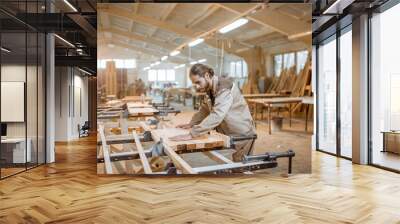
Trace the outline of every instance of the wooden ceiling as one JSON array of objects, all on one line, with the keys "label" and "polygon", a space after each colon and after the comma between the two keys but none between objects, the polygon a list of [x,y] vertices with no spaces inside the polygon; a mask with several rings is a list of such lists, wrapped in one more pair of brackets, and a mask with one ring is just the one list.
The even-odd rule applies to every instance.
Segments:
[{"label": "wooden ceiling", "polygon": [[[216,61],[224,48],[224,56],[233,58],[240,56],[240,52],[259,46],[265,50],[278,48],[288,44],[294,44],[307,46],[311,44],[311,4],[297,4],[237,3],[118,3],[97,4],[98,14],[98,54],[100,58],[108,54],[117,52],[114,47],[124,48],[129,53],[120,53],[137,55],[138,61],[144,63],[144,67],[174,50],[179,49],[182,53],[177,56],[167,59],[173,63],[186,63],[190,61],[205,58],[211,62]],[[248,18],[248,23],[226,34],[221,34],[216,31],[242,17]],[[204,42],[190,49],[186,44],[198,38],[205,38]]]}]

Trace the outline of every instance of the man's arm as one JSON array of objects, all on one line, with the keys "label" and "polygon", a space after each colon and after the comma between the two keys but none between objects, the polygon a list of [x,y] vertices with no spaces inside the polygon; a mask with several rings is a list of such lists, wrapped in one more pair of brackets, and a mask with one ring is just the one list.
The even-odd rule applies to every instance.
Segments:
[{"label": "man's arm", "polygon": [[191,136],[196,137],[205,134],[219,125],[223,120],[231,107],[233,102],[233,98],[231,93],[229,89],[226,89],[218,95],[215,99],[215,104],[212,110],[207,117],[202,120],[199,124],[193,126],[191,132]]},{"label": "man's arm", "polygon": [[191,126],[200,124],[203,120],[205,118],[206,118],[209,113],[209,111],[208,107],[206,103],[202,103],[202,105],[200,107],[199,111],[194,114],[190,122],[189,123]]}]

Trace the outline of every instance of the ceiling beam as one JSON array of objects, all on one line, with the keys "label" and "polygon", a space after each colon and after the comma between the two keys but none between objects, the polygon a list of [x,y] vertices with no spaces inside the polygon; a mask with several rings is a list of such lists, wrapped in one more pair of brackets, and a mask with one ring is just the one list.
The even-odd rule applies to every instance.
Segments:
[{"label": "ceiling beam", "polygon": [[[216,35],[214,34],[218,32],[218,30],[230,24],[238,19],[243,17],[247,15],[260,6],[260,4],[254,4],[254,5],[246,10],[238,14],[238,15],[231,19],[225,21],[215,26],[211,29],[207,31],[201,33],[196,36],[191,40],[187,41],[183,43],[179,46],[178,45],[177,50],[179,50],[186,46],[192,41],[195,39],[203,38],[205,39],[211,36]],[[239,41],[235,41],[239,43],[241,42]],[[232,53],[236,55],[236,52]],[[227,48],[226,50],[229,52]]]},{"label": "ceiling beam", "polygon": [[118,35],[131,39],[140,41],[145,43],[149,43],[163,48],[167,50],[168,51],[170,51],[174,49],[174,45],[169,44],[165,42],[160,41],[150,37],[148,37],[134,33],[120,30],[113,28],[109,28],[107,29],[99,29],[98,32],[106,32]]},{"label": "ceiling beam", "polygon": [[[111,6],[103,6],[98,6],[98,11],[122,18],[134,20],[136,22],[144,24],[153,26],[176,34],[184,37],[188,37],[193,39],[199,36],[201,34],[198,32],[194,32],[193,30],[182,27],[177,26],[173,24],[169,23],[149,17],[137,14],[133,14],[126,10],[122,10],[118,8]],[[214,41],[210,40],[205,40],[205,43],[215,48],[220,49],[220,47],[216,45]],[[231,50],[225,49],[228,53],[237,54]]]},{"label": "ceiling beam", "polygon": [[169,3],[166,7],[166,9],[164,10],[162,15],[160,19],[162,20],[160,21],[166,21],[172,12],[173,12],[177,5],[177,3]]},{"label": "ceiling beam", "polygon": [[[178,46],[176,45],[175,45],[160,41],[153,38],[143,36],[136,33],[132,33],[124,31],[119,30],[114,28],[110,28],[108,29],[99,29],[99,35],[102,35],[107,32],[112,34],[113,35],[115,34],[121,36],[130,40],[135,40],[140,41],[144,43],[149,43],[160,47],[164,49],[169,52],[173,50]],[[207,52],[207,53],[197,51],[192,49],[192,53],[191,54],[192,58],[199,58],[201,54],[202,55],[207,54],[207,56],[203,56],[202,58],[207,58],[205,59],[210,60],[210,57],[215,57],[215,55],[213,55]],[[190,56],[185,52],[181,52],[181,54],[177,57],[183,56],[187,58]]]},{"label": "ceiling beam", "polygon": [[[260,9],[252,14],[247,16],[248,19],[256,23],[266,27],[274,30],[289,37],[293,35],[297,35],[300,33],[309,32],[309,35],[311,35],[311,24],[298,20],[289,17],[280,13],[273,8],[273,3],[272,6],[265,5]],[[247,9],[243,7],[243,4],[237,3],[233,4],[218,4],[223,8],[228,11],[238,14],[242,13],[242,12]],[[310,15],[311,13],[311,6],[310,8]]]},{"label": "ceiling beam", "polygon": [[190,21],[186,26],[187,28],[191,28],[195,26],[206,19],[220,9],[221,8],[217,5],[212,3],[208,5],[203,13],[199,16]]},{"label": "ceiling beam", "polygon": [[[149,49],[131,45],[132,44],[123,43],[123,42],[108,38],[102,40],[99,42],[107,45],[107,44],[111,43],[115,45],[120,47],[129,49],[135,51],[136,51],[142,54],[146,54],[150,56],[153,56],[157,58],[160,58],[165,55],[164,54],[160,52],[151,50]],[[173,63],[180,64],[185,63],[185,61],[177,58],[176,57],[174,58],[169,58],[168,61]]]}]

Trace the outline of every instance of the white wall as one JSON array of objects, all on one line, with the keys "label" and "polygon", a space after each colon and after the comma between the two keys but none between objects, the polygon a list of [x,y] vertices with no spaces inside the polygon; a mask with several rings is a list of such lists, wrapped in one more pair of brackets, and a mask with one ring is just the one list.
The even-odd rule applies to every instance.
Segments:
[{"label": "white wall", "polygon": [[67,141],[79,138],[78,137],[78,124],[83,125],[88,119],[88,79],[77,69],[69,67],[56,67],[55,96],[55,141]]}]

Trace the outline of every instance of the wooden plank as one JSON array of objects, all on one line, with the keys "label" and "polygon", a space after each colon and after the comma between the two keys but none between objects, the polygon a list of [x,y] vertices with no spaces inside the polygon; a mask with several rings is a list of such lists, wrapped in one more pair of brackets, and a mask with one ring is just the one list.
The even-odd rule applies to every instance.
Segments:
[{"label": "wooden plank", "polygon": [[127,104],[127,108],[151,108],[152,106],[152,105],[146,102],[147,103],[137,102],[128,102]]},{"label": "wooden plank", "polygon": [[178,152],[178,153],[182,152],[199,151],[195,149],[208,149],[221,148],[229,146],[229,137],[219,133],[213,132],[190,140],[184,141],[172,141],[168,138],[178,135],[190,134],[190,131],[186,129],[176,128],[165,128],[163,129],[157,129],[151,131],[153,140],[156,142],[163,140],[164,144],[172,148],[173,150]]},{"label": "wooden plank", "polygon": [[157,113],[158,112],[160,112],[156,109],[152,108],[128,108],[129,114],[131,116],[138,116],[153,115]]},{"label": "wooden plank", "polygon": [[107,144],[106,139],[104,133],[104,127],[105,126],[101,125],[99,127],[100,138],[101,137],[103,153],[105,166],[106,174],[112,174],[113,172],[110,157],[109,151],[109,147]]},{"label": "wooden plank", "polygon": [[137,149],[140,159],[141,160],[145,175],[146,174],[152,174],[152,171],[148,160],[146,154],[145,156],[144,150],[141,144],[138,136],[136,132],[134,130],[132,133],[134,137]]},{"label": "wooden plank", "polygon": [[207,151],[202,153],[211,159],[219,163],[226,164],[232,163],[234,162],[230,160],[221,154],[215,151]]},{"label": "wooden plank", "polygon": [[195,174],[198,172],[195,172],[193,168],[185,161],[171,148],[167,145],[164,144],[164,151],[169,157],[172,161],[174,163],[175,167],[182,171],[183,174]]}]

